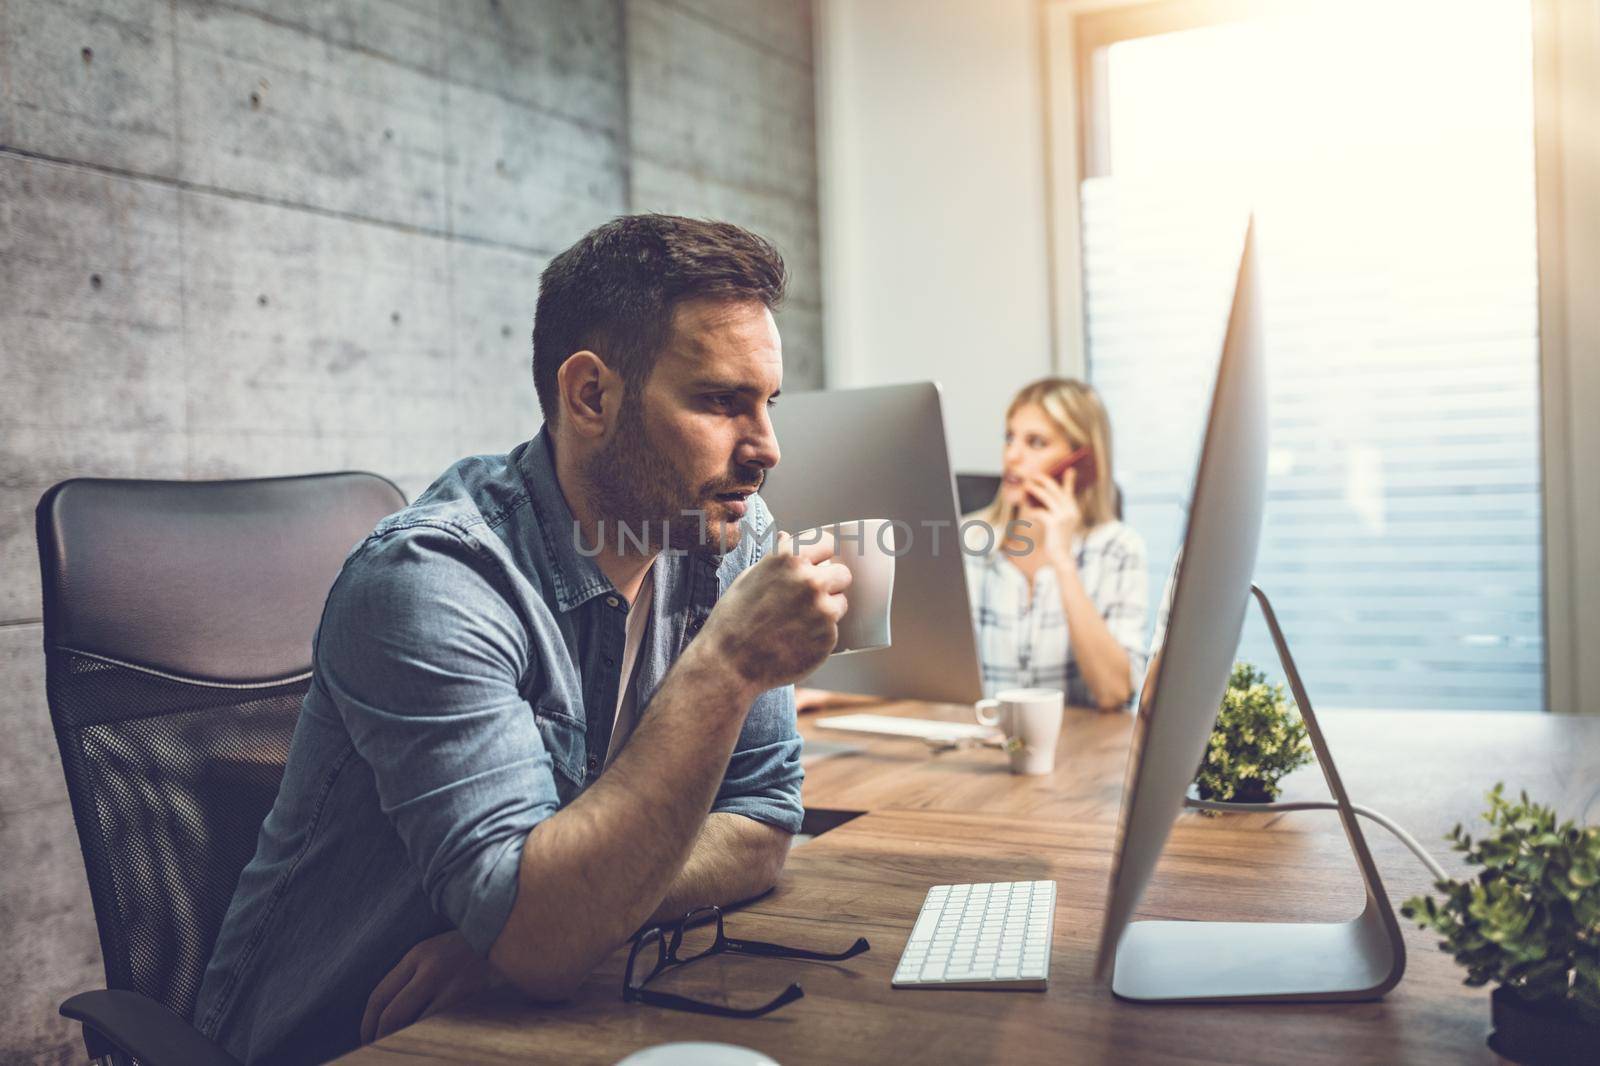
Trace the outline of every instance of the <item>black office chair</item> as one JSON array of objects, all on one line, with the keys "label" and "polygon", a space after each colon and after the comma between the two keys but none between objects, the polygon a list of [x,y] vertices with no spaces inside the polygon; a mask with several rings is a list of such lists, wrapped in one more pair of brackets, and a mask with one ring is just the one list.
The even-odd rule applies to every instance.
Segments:
[{"label": "black office chair", "polygon": [[991,503],[999,489],[1001,477],[997,475],[966,473],[956,473],[955,477],[959,510],[964,515],[980,510]]},{"label": "black office chair", "polygon": [[[968,514],[987,506],[994,498],[999,489],[1001,479],[999,475],[957,473],[955,477],[959,507],[962,514]],[[1120,487],[1113,483],[1114,514],[1119,521],[1123,516],[1123,499]]]},{"label": "black office chair", "polygon": [[329,588],[347,552],[384,516],[406,505],[400,489],[376,474],[342,473],[297,477],[207,482],[74,479],[46,491],[36,511],[43,589],[48,701],[92,896],[109,988],[70,997],[60,1013],[82,1023],[89,1057],[103,1062],[195,1066],[237,1066],[235,1059],[190,1026],[197,990],[240,873],[255,849],[259,827],[274,800],[310,671],[311,641]]}]

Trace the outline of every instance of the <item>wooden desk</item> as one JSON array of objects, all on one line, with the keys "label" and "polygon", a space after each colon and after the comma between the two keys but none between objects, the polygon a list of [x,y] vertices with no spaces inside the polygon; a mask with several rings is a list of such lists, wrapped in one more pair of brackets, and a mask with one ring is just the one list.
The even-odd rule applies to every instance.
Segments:
[{"label": "wooden desk", "polygon": [[[1428,935],[1407,925],[1408,970],[1400,986],[1379,1002],[1336,1005],[1153,1006],[1119,1001],[1091,977],[1131,720],[1071,710],[1053,775],[1034,779],[1010,776],[1002,753],[986,748],[932,755],[917,741],[849,738],[803,723],[803,733],[860,747],[808,767],[807,808],[869,812],[794,849],[778,890],[728,919],[731,934],[837,951],[864,934],[873,950],[837,966],[722,956],[660,979],[681,993],[748,1003],[800,981],[806,998],[756,1022],[711,1018],[621,1003],[619,993],[625,951],[611,957],[569,1006],[540,1009],[503,994],[426,1020],[343,1060],[363,1064],[438,1062],[614,1062],[636,1049],[674,1040],[717,1040],[759,1048],[784,1063],[896,1062],[1335,1063],[1490,1063],[1499,1061],[1486,1047],[1488,991],[1461,986],[1461,973]],[[1462,869],[1438,838],[1455,822],[1474,819],[1487,786],[1501,779],[1572,815],[1600,813],[1600,719],[1521,714],[1323,713],[1321,720],[1352,797],[1398,818],[1452,870]],[[1362,892],[1334,814],[1181,817],[1139,916],[1228,920],[1333,920],[1357,913]],[[928,885],[937,883],[1041,878],[1059,882],[1050,987],[1045,993],[893,990],[888,983]],[[1428,885],[1422,866],[1385,833],[1368,827],[1368,838],[1395,905]],[[1326,798],[1314,767],[1289,779],[1285,798]],[[959,719],[968,709],[897,703],[871,710]]]}]

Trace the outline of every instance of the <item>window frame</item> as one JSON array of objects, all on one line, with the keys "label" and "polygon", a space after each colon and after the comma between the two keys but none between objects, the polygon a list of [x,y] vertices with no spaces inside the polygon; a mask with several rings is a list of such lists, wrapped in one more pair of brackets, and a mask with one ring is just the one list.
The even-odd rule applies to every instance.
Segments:
[{"label": "window frame", "polygon": [[[1580,146],[1600,143],[1600,107],[1562,106],[1563,102],[1600,100],[1600,6],[1574,4],[1566,0],[1530,0],[1533,18],[1536,231],[1537,240],[1544,658],[1543,701],[1546,712],[1600,714],[1600,656],[1581,654],[1582,649],[1600,646],[1600,480],[1583,460],[1600,461],[1600,371],[1600,321],[1580,295],[1600,290],[1600,158]],[[1040,0],[1045,78],[1052,304],[1057,325],[1054,364],[1058,373],[1087,378],[1088,358],[1084,311],[1081,183],[1106,172],[1106,155],[1102,49],[1119,41],[1227,23],[1282,9],[1282,0]]]}]

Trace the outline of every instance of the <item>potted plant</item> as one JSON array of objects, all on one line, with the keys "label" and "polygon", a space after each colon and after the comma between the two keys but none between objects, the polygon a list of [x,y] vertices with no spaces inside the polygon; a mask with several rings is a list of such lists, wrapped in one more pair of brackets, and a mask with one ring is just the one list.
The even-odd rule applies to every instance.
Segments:
[{"label": "potted plant", "polygon": [[1220,707],[1218,717],[1194,780],[1199,799],[1226,802],[1268,802],[1278,797],[1281,778],[1312,760],[1306,728],[1281,685],[1267,686],[1265,674],[1247,662],[1237,662],[1234,667]]},{"label": "potted plant", "polygon": [[1558,824],[1554,810],[1531,802],[1524,791],[1517,802],[1507,800],[1499,783],[1488,794],[1489,809],[1482,816],[1493,830],[1477,841],[1458,825],[1446,837],[1468,865],[1483,869],[1468,880],[1443,880],[1434,884],[1442,899],[1422,895],[1406,901],[1400,913],[1443,935],[1439,946],[1467,970],[1466,985],[1479,986],[1492,982],[1490,1047],[1505,1058],[1530,1065],[1600,1062],[1600,826],[1578,826],[1569,820]]}]

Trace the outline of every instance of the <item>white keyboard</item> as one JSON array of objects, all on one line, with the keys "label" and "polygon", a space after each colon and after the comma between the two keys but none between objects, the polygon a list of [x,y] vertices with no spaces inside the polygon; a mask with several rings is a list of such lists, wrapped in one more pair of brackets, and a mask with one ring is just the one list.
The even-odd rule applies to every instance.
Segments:
[{"label": "white keyboard", "polygon": [[1004,988],[1042,990],[1047,988],[1056,893],[1054,881],[937,885],[929,890],[891,984],[898,988]]}]

